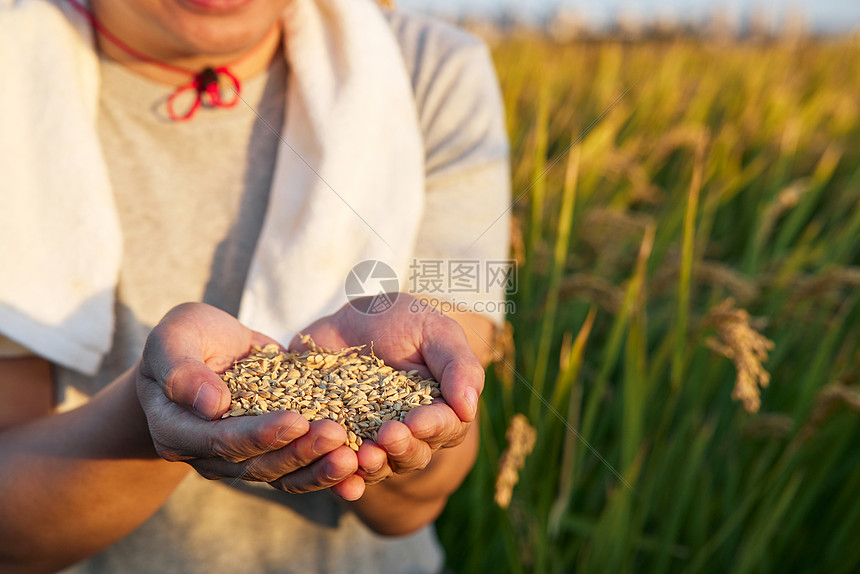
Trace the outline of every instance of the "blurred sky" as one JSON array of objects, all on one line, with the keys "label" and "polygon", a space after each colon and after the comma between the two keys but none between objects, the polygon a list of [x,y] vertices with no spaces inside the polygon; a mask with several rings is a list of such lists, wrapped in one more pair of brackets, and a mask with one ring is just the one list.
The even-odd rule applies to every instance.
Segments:
[{"label": "blurred sky", "polygon": [[528,17],[541,16],[560,6],[582,14],[591,25],[600,26],[615,20],[616,15],[623,14],[626,18],[652,20],[700,21],[718,12],[734,24],[741,25],[752,12],[763,16],[768,25],[777,29],[788,13],[802,14],[808,27],[819,32],[837,32],[860,28],[860,0],[398,0],[397,5],[406,10],[412,9],[450,16],[466,14],[491,14],[507,11]]}]

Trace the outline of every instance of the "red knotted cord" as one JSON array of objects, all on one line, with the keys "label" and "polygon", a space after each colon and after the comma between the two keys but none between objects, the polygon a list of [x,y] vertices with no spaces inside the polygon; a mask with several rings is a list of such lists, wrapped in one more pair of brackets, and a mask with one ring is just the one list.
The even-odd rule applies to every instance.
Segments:
[{"label": "red knotted cord", "polygon": [[[191,119],[201,105],[209,107],[222,107],[229,108],[236,104],[240,90],[239,80],[225,67],[214,68],[208,67],[196,75],[192,81],[176,89],[167,101],[167,110],[170,117],[175,121],[185,121]],[[195,90],[196,96],[191,108],[183,115],[178,115],[174,110],[174,100],[188,90]],[[231,83],[235,95],[230,101],[223,101],[218,79],[219,75],[223,76]]]},{"label": "red knotted cord", "polygon": [[[167,110],[171,119],[175,121],[185,121],[190,120],[201,106],[216,108],[229,108],[235,106],[239,99],[241,85],[237,77],[224,66],[216,68],[207,67],[199,73],[150,58],[132,48],[119,39],[104,26],[87,7],[77,0],[67,0],[70,5],[86,18],[101,35],[117,47],[137,60],[151,64],[166,70],[190,76],[191,81],[177,88],[169,97],[167,101]],[[191,90],[195,91],[195,98],[189,110],[184,114],[180,115],[175,111],[174,105],[176,98]],[[226,100],[222,98],[222,92],[219,87],[219,77],[225,78],[230,84],[235,97]]]}]

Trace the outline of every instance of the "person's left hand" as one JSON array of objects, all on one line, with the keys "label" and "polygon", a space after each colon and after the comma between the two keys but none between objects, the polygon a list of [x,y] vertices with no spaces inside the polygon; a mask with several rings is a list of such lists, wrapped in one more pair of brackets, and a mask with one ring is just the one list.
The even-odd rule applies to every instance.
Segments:
[{"label": "person's left hand", "polygon": [[[432,309],[410,295],[399,293],[392,307],[379,313],[363,313],[357,309],[367,307],[367,301],[352,301],[334,314],[318,320],[301,333],[310,336],[317,345],[334,350],[373,342],[373,353],[395,369],[408,370],[417,369],[422,377],[431,376],[441,383],[442,400],[436,399],[433,404],[415,408],[408,413],[403,422],[387,420],[377,434],[377,443],[366,439],[358,450],[359,474],[368,485],[380,482],[394,474],[402,474],[425,468],[436,450],[458,445],[463,441],[477,413],[478,400],[484,384],[484,369],[469,346],[462,328],[456,321]],[[305,349],[298,334],[290,345],[290,349]]]}]

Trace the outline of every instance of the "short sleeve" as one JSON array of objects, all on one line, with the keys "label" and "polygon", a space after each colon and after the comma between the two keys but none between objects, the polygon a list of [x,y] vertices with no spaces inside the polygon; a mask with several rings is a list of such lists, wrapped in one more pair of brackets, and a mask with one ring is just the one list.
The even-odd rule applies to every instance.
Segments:
[{"label": "short sleeve", "polygon": [[25,357],[34,355],[34,353],[27,348],[0,334],[0,359]]},{"label": "short sleeve", "polygon": [[497,324],[503,323],[505,315],[505,293],[510,290],[512,271],[509,260],[510,225],[509,221],[510,191],[509,149],[501,95],[491,56],[485,44],[462,30],[428,18],[402,16],[393,20],[393,27],[400,40],[412,79],[425,144],[426,188],[425,209],[406,286],[407,290],[439,303],[442,310],[470,310],[485,315]]}]

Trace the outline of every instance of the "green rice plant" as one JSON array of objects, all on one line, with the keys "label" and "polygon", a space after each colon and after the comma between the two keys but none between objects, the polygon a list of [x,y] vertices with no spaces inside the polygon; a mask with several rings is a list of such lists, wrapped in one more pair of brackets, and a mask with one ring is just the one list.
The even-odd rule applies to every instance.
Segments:
[{"label": "green rice plant", "polygon": [[[719,43],[689,39],[631,42],[611,38],[560,44],[539,36],[513,35],[494,46],[512,146],[514,194],[525,193],[512,209],[521,282],[512,316],[513,344],[488,374],[480,415],[482,443],[475,469],[451,499],[437,526],[454,572],[852,572],[860,569],[860,448],[860,211],[860,70],[857,38]],[[537,431],[537,443],[521,472],[508,509],[494,504],[495,479],[509,421],[517,413],[525,414]]]}]

